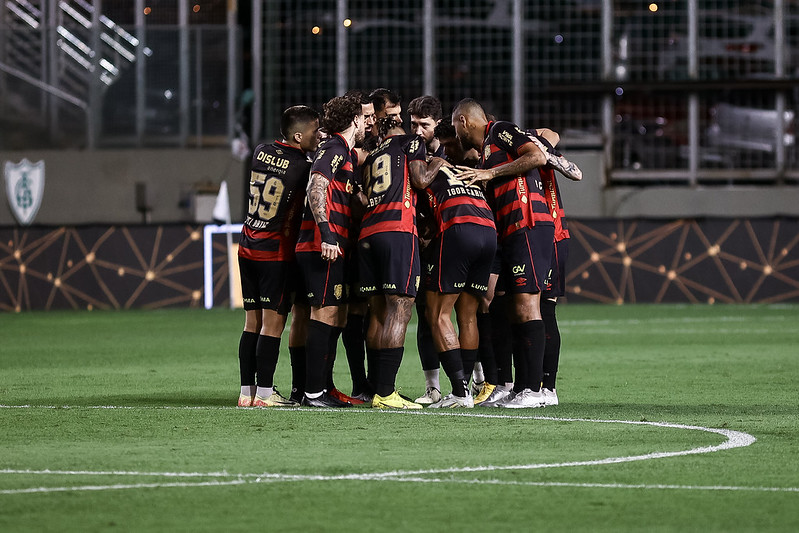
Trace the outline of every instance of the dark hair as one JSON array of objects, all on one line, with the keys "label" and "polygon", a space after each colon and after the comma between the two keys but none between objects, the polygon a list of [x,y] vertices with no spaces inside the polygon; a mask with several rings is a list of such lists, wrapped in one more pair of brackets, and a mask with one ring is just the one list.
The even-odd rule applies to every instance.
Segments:
[{"label": "dark hair", "polygon": [[434,137],[441,139],[456,138],[456,132],[455,128],[451,123],[451,121],[442,121],[435,126],[434,133]]},{"label": "dark hair", "polygon": [[365,91],[354,89],[346,92],[344,96],[348,96],[357,98],[360,101],[361,105],[367,105],[372,103],[372,101]]},{"label": "dark hair", "polygon": [[341,96],[333,98],[323,105],[324,115],[322,120],[322,124],[325,130],[330,134],[340,133],[348,128],[356,116],[361,115],[362,111],[361,104],[359,100],[353,96]]},{"label": "dark hair", "polygon": [[369,136],[364,140],[362,148],[367,152],[370,152],[374,150],[379,146],[380,142],[379,138],[373,135]]},{"label": "dark hair", "polygon": [[422,118],[430,117],[435,121],[442,119],[442,105],[439,99],[432,96],[426,95],[415,98],[408,104],[408,110],[409,114]]},{"label": "dark hair", "polygon": [[299,131],[309,123],[320,118],[320,114],[315,109],[302,105],[296,105],[288,108],[282,113],[280,130],[283,138],[288,140],[295,133]]},{"label": "dark hair", "polygon": [[395,119],[397,118],[392,116],[389,116],[378,119],[377,124],[378,132],[378,136],[382,138],[386,136],[391,129],[404,127],[402,121]]},{"label": "dark hair", "polygon": [[385,88],[377,88],[371,92],[368,96],[374,106],[376,112],[379,112],[385,109],[389,104],[393,106],[400,105],[401,101],[401,97],[397,94],[390,90]]}]

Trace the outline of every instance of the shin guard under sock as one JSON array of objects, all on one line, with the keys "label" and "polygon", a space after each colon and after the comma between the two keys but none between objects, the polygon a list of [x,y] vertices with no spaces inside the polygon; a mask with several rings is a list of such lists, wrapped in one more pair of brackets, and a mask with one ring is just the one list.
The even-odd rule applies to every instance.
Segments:
[{"label": "shin guard under sock", "polygon": [[558,371],[561,340],[559,329],[556,316],[556,302],[549,300],[545,300],[541,302],[541,312],[546,332],[546,344],[544,353],[543,368],[543,387],[550,389],[555,389],[557,371]]},{"label": "shin guard under sock", "polygon": [[307,327],[306,356],[306,372],[305,391],[313,393],[320,392],[325,388],[325,383],[326,357],[328,353],[330,345],[330,338],[333,333],[333,327],[316,320],[310,320]]},{"label": "shin guard under sock", "polygon": [[477,313],[477,324],[479,335],[479,351],[478,360],[481,362],[486,382],[494,385],[498,384],[497,364],[495,359],[493,339],[491,323],[491,318],[489,313]]},{"label": "shin guard under sock", "polygon": [[512,345],[512,336],[511,326],[508,320],[504,309],[504,305],[507,298],[506,296],[500,296],[495,298],[490,307],[491,325],[495,359],[496,363],[498,376],[497,380],[499,384],[513,382]]},{"label": "shin guard under sock", "polygon": [[292,391],[293,395],[301,396],[304,392],[305,388],[306,372],[306,353],[305,346],[291,347],[290,345],[289,350],[291,362],[292,380]]},{"label": "shin guard under sock", "polygon": [[385,397],[393,393],[395,389],[396,376],[402,360],[404,348],[401,347],[378,350],[380,359],[379,364],[379,373],[378,378],[379,380],[376,391],[377,395]]},{"label": "shin guard under sock", "polygon": [[277,364],[280,346],[281,337],[275,337],[259,335],[256,347],[257,386],[267,388],[273,387],[274,374]]},{"label": "shin guard under sock", "polygon": [[238,354],[240,367],[240,386],[254,386],[256,383],[256,348],[259,335],[254,332],[243,331],[241,336],[238,350]]},{"label": "shin guard under sock", "polygon": [[364,319],[364,315],[348,314],[347,323],[342,333],[342,339],[345,349],[353,385],[352,390],[353,395],[357,395],[368,391],[365,364],[365,348]]},{"label": "shin guard under sock", "polygon": [[462,364],[461,353],[462,349],[452,349],[438,354],[442,366],[451,383],[453,394],[460,397],[466,397],[466,391],[464,382],[467,377]]}]

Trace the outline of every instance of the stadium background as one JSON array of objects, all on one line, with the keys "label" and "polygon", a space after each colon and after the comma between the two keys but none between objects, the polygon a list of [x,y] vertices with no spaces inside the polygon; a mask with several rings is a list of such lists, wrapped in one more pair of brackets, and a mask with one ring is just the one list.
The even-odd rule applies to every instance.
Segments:
[{"label": "stadium background", "polygon": [[[281,110],[300,102],[316,106],[347,89],[386,86],[399,91],[405,103],[419,94],[435,94],[448,110],[460,97],[475,96],[493,114],[528,127],[547,126],[561,132],[563,149],[584,169],[584,183],[562,185],[573,237],[568,300],[610,302],[770,302],[799,300],[797,169],[794,131],[799,61],[799,5],[789,0],[769,2],[680,0],[644,1],[416,0],[399,4],[349,0],[219,1],[8,0],[0,11],[0,161],[45,161],[45,195],[34,226],[18,227],[6,201],[0,203],[0,310],[198,306],[202,303],[202,231],[221,180],[229,182],[233,221],[242,219],[246,163],[232,155],[231,141],[275,138]],[[227,305],[227,263],[223,236],[214,241],[214,289],[217,305]]]}]

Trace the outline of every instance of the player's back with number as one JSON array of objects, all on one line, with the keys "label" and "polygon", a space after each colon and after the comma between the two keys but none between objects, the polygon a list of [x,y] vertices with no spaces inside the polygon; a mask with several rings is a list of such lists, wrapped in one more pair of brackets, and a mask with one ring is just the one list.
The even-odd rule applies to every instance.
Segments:
[{"label": "player's back with number", "polygon": [[361,238],[381,232],[394,231],[406,232],[416,234],[416,194],[412,187],[409,174],[408,163],[416,160],[425,161],[425,145],[417,135],[394,135],[385,139],[365,160],[363,175],[365,192],[367,197],[366,211],[361,224]]},{"label": "player's back with number", "polygon": [[426,189],[430,205],[433,210],[437,226],[437,234],[457,224],[474,224],[495,228],[493,213],[486,200],[482,188],[476,185],[468,185],[458,177],[463,171],[455,167],[442,167],[435,178]]},{"label": "player's back with number", "polygon": [[244,223],[240,245],[240,255],[253,260],[291,260],[293,256],[311,164],[304,151],[278,141],[267,144],[262,144],[255,148],[252,161],[248,195],[249,199],[248,213]]}]

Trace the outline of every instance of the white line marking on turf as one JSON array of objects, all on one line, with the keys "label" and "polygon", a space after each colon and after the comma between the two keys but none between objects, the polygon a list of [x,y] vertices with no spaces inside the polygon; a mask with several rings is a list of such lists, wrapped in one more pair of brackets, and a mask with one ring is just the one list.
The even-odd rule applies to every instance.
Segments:
[{"label": "white line marking on turf", "polygon": [[[432,483],[480,483],[551,487],[675,489],[688,490],[731,490],[799,492],[799,488],[761,487],[748,487],[661,485],[639,485],[503,481],[499,480],[458,480],[453,478],[441,479],[421,476],[470,472],[481,472],[604,465],[707,453],[748,446],[757,441],[752,435],[732,430],[662,422],[590,419],[496,414],[417,411],[328,410],[318,409],[314,410],[296,410],[313,415],[333,411],[360,414],[438,416],[501,419],[536,420],[559,422],[607,423],[699,431],[718,434],[727,438],[721,444],[671,452],[659,452],[630,456],[557,463],[542,463],[507,465],[497,465],[367,473],[342,474],[333,476],[317,475],[297,475],[265,472],[258,474],[251,473],[233,474],[226,472],[158,472],[7,469],[0,470],[0,474],[89,476],[141,476],[175,478],[213,478],[209,481],[70,486],[66,487],[40,487],[0,490],[1,495],[58,492],[115,490],[149,488],[224,486],[251,483],[352,480],[357,481],[375,481],[379,480]],[[0,408],[13,409],[187,409],[238,409],[233,407],[193,407],[77,406],[12,406],[0,405]],[[219,478],[236,478],[231,480],[219,480]]]}]

